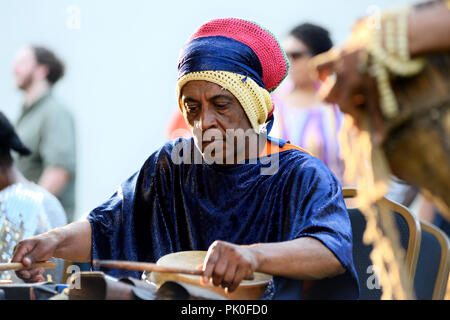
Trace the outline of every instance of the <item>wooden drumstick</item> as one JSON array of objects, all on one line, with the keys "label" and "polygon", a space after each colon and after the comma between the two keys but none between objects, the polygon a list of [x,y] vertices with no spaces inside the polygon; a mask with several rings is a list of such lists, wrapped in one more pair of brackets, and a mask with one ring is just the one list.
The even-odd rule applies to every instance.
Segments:
[{"label": "wooden drumstick", "polygon": [[[106,260],[94,260],[93,263],[95,266],[109,268],[115,268],[136,271],[158,272],[165,273],[178,273],[185,274],[203,276],[203,270],[199,269],[192,269],[176,267],[170,267],[157,265],[156,263],[134,262],[128,261]],[[255,276],[251,275],[251,276],[244,280],[253,280]]]},{"label": "wooden drumstick", "polygon": [[51,269],[55,268],[55,263],[51,261],[46,261],[44,262],[37,262],[28,267],[26,267],[21,263],[0,263],[0,271],[10,271],[25,270],[29,270],[29,269],[41,267],[47,269]]},{"label": "wooden drumstick", "polygon": [[203,271],[199,269],[178,268],[161,266],[154,263],[136,262],[125,261],[109,260],[94,260],[93,263],[96,266],[108,268],[114,268],[130,270],[135,271],[146,271],[150,272],[155,271],[155,272],[174,273],[178,273],[194,275],[203,275]]},{"label": "wooden drumstick", "polygon": [[11,280],[0,280],[0,285],[6,285],[13,284],[13,281]]}]

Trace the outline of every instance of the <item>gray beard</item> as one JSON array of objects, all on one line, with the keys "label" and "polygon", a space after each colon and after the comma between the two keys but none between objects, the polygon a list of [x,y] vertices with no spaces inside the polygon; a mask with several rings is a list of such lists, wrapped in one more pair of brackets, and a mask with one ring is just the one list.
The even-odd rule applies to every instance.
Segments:
[{"label": "gray beard", "polygon": [[22,82],[23,83],[18,84],[18,88],[21,90],[25,91],[29,89],[31,86],[33,81],[32,76],[30,73]]}]

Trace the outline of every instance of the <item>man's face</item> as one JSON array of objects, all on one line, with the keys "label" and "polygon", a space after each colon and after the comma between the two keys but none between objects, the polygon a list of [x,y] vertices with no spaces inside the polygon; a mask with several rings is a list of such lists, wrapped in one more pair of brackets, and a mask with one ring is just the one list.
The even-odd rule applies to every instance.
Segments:
[{"label": "man's face", "polygon": [[17,54],[14,60],[13,64],[12,69],[15,79],[16,85],[19,89],[26,90],[32,83],[36,77],[36,73],[39,71],[39,66],[37,62],[34,54],[31,48],[27,47],[21,49]]},{"label": "man's face", "polygon": [[316,80],[315,75],[309,63],[312,56],[309,49],[303,42],[299,40],[294,36],[290,35],[283,42],[283,47],[289,60],[290,64],[289,76],[295,84],[303,86],[304,85],[308,85],[312,83]]},{"label": "man's face", "polygon": [[222,159],[225,164],[227,157],[239,158],[239,155],[245,154],[245,146],[235,143],[236,138],[231,139],[229,133],[238,130],[248,132],[256,136],[251,126],[250,122],[241,105],[234,95],[217,84],[205,81],[190,81],[182,88],[181,95],[181,100],[183,107],[183,113],[193,133],[196,145],[205,159],[207,153],[216,159]]}]

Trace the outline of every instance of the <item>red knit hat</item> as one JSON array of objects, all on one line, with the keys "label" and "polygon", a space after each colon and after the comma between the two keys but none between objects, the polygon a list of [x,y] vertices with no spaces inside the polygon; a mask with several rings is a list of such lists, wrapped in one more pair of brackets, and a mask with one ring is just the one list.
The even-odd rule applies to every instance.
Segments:
[{"label": "red knit hat", "polygon": [[273,34],[266,29],[253,22],[235,18],[225,18],[223,19],[214,19],[202,25],[190,39],[191,40],[202,37],[219,36],[227,37],[243,43],[252,49],[259,59],[261,64],[263,73],[262,80],[268,91],[271,92],[277,87],[288,74],[289,64],[288,60],[283,50]]}]

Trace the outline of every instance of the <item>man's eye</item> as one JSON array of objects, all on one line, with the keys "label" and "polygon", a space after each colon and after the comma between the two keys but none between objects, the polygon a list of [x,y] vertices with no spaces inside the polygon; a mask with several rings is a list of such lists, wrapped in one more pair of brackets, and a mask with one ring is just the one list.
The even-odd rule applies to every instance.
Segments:
[{"label": "man's eye", "polygon": [[195,112],[197,111],[199,107],[195,105],[185,105],[186,111],[190,113]]},{"label": "man's eye", "polygon": [[215,106],[218,108],[224,108],[228,106],[228,103],[215,103]]}]

